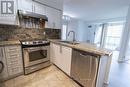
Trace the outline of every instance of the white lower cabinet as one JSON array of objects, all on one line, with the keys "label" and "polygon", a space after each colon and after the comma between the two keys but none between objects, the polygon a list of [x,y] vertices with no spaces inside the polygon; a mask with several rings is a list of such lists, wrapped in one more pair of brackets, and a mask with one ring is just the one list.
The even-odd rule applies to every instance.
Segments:
[{"label": "white lower cabinet", "polygon": [[11,76],[11,77],[22,73],[23,71],[23,66],[22,55],[21,46],[17,45],[15,46],[6,46],[5,49],[6,60],[7,62],[7,67],[9,76]]},{"label": "white lower cabinet", "polygon": [[4,65],[4,69],[3,69],[1,74],[0,72],[0,77],[3,77],[1,78],[0,79],[0,81],[6,80],[17,76],[23,74],[23,66],[22,55],[21,46],[19,45],[12,45],[10,46],[6,46],[0,47],[0,60],[3,64]]},{"label": "white lower cabinet", "polygon": [[72,48],[60,45],[51,43],[51,62],[55,64],[57,66],[67,74],[70,76],[71,63],[72,49]]},{"label": "white lower cabinet", "polygon": [[[18,18],[17,18],[17,0],[10,0],[10,1],[13,1],[13,5],[14,5],[14,7],[13,10],[8,10],[9,8],[7,8],[7,6],[6,6],[7,5],[7,3],[2,3],[1,1],[2,1],[2,0],[0,0],[0,6],[1,6],[1,8],[0,8],[0,24],[6,24],[6,25],[9,24],[9,25],[18,25]],[[3,0],[3,1],[6,1],[6,0]],[[3,9],[2,6],[3,6]],[[10,3],[9,4],[10,5]],[[11,5],[12,6],[12,4]],[[6,5],[5,4],[6,4]],[[6,6],[6,7],[5,7]],[[2,13],[3,12],[3,13]]]},{"label": "white lower cabinet", "polygon": [[7,77],[8,79],[8,73],[7,68],[5,55],[4,51],[4,47],[0,47],[0,60],[1,64],[3,64],[3,66],[2,66],[0,71],[2,70],[2,72],[0,72],[0,76],[0,81],[5,80]]}]

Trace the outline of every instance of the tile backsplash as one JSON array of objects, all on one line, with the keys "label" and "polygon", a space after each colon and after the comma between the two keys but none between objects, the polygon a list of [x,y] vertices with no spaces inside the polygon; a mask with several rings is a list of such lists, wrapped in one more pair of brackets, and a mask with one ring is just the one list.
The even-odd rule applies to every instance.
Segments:
[{"label": "tile backsplash", "polygon": [[45,38],[54,39],[60,39],[61,37],[61,30],[59,29],[51,29],[47,28],[43,29],[24,29],[17,26],[11,25],[4,25],[0,24],[0,41],[7,40],[22,40],[37,39],[47,39]]}]

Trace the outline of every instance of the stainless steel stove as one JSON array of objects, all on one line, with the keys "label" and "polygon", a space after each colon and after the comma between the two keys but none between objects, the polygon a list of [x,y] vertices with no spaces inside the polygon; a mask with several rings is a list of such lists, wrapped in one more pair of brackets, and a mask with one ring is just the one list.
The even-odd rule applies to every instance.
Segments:
[{"label": "stainless steel stove", "polygon": [[28,74],[43,68],[49,66],[50,64],[50,42],[46,40],[33,40],[31,41],[21,41],[22,46],[23,50],[24,62],[24,68],[25,74]]}]

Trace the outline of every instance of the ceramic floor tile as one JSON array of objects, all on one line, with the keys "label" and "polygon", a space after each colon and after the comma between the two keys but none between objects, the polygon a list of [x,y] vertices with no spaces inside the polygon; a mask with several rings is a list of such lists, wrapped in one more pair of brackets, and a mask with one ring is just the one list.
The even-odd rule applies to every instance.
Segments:
[{"label": "ceramic floor tile", "polygon": [[56,67],[53,65],[51,66],[43,69],[28,75],[23,75],[15,78],[11,80],[6,81],[4,84],[5,86],[3,87],[81,87],[79,86],[72,80],[61,71]]},{"label": "ceramic floor tile", "polygon": [[62,72],[61,71],[57,71],[56,74],[56,75],[60,81],[66,81],[67,79],[67,82],[70,78]]},{"label": "ceramic floor tile", "polygon": [[15,83],[14,79],[13,79],[6,81],[3,85],[3,87],[15,87],[14,84]]}]

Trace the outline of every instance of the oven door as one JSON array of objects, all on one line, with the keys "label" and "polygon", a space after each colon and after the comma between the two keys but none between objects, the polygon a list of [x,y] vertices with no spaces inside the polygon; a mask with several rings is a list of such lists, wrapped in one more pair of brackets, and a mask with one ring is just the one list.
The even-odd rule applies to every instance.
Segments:
[{"label": "oven door", "polygon": [[27,67],[38,64],[48,61],[49,61],[50,57],[49,59],[50,55],[50,51],[49,53],[50,49],[49,51],[49,46],[45,46],[41,47],[37,47],[25,48],[23,49],[24,55],[24,66]]}]

